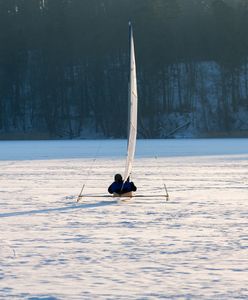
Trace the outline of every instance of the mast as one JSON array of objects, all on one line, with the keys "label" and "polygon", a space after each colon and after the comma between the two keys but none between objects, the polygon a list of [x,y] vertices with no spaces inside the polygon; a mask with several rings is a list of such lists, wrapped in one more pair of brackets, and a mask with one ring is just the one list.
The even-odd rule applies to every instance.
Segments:
[{"label": "mast", "polygon": [[136,145],[137,129],[137,103],[138,99],[137,94],[137,86],[136,71],[135,52],[134,47],[133,32],[131,22],[129,22],[129,44],[130,72],[129,77],[128,100],[128,131],[127,150],[127,154],[125,170],[124,175],[124,183],[131,174],[134,157]]}]

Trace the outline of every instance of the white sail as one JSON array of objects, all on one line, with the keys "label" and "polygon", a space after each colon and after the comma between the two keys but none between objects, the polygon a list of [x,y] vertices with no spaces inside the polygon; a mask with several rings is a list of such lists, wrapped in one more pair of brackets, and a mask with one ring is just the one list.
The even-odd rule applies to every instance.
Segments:
[{"label": "white sail", "polygon": [[138,99],[137,94],[137,90],[136,69],[135,54],[134,47],[133,34],[131,25],[129,22],[130,38],[130,67],[129,90],[129,96],[128,94],[129,102],[129,121],[128,119],[129,125],[128,123],[129,131],[128,135],[127,154],[126,163],[124,175],[124,183],[130,175],[131,174],[134,157],[136,145],[137,127],[137,103]]}]

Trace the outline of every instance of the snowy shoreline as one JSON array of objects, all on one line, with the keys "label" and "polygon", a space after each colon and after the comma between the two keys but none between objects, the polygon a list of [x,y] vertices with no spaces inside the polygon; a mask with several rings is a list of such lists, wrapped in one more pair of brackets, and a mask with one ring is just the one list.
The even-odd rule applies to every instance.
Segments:
[{"label": "snowy shoreline", "polygon": [[[115,157],[124,158],[126,153],[126,140],[43,140],[39,141],[0,141],[0,160],[33,160],[46,159],[83,158],[106,157],[113,158]],[[231,139],[170,139],[138,140],[137,145],[136,158],[145,157],[152,157],[156,156],[160,157],[189,156],[196,155],[200,156],[211,155],[217,155],[234,154],[239,155],[247,153],[248,145],[248,139],[244,138],[235,138]]]}]

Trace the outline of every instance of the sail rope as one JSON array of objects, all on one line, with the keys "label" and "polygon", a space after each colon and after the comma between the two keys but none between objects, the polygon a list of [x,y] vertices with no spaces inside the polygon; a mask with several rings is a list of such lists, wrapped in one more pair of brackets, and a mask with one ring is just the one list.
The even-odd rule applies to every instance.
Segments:
[{"label": "sail rope", "polygon": [[[159,174],[160,173],[161,174],[163,185],[165,192],[166,201],[170,200],[169,199],[169,196],[166,184],[165,185],[165,180],[163,172],[162,173],[160,165],[158,162],[157,166],[160,170]],[[158,161],[158,157],[156,155],[155,157],[156,161]]]},{"label": "sail rope", "polygon": [[97,159],[97,157],[100,151],[101,146],[101,142],[100,141],[95,152],[94,156],[92,160],[86,176],[86,180],[85,181],[77,198],[77,202],[79,202],[79,201],[82,196],[83,191],[88,181],[91,174],[92,169],[95,164],[95,163]]}]

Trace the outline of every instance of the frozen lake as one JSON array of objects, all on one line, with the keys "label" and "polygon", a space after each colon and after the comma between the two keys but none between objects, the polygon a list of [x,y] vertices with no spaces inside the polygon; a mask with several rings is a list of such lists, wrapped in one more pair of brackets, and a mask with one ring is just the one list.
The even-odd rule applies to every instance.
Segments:
[{"label": "frozen lake", "polygon": [[[0,141],[0,208],[0,255],[1,259],[0,272],[0,299],[54,300],[59,299],[160,299],[248,299],[248,139],[224,139],[188,140],[138,140],[136,156],[132,179],[138,187],[138,194],[154,194],[158,197],[136,198],[126,202],[122,202],[109,198],[86,198],[76,204],[76,198],[85,183],[85,194],[106,194],[107,187],[111,183],[116,172],[123,172],[125,161],[126,142],[122,140],[70,141]],[[166,183],[171,199],[166,203],[164,196],[163,183]]]}]

